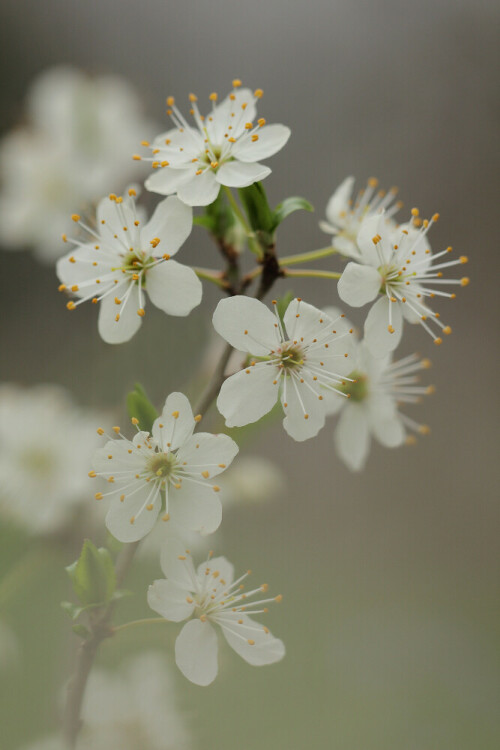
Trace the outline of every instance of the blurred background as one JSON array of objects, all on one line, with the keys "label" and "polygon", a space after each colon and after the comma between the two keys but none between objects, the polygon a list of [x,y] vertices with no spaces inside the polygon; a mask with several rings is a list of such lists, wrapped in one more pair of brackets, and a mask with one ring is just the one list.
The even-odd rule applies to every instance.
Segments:
[{"label": "blurred background", "polygon": [[[286,488],[264,503],[234,504],[227,512],[215,548],[243,570],[249,567],[285,598],[268,616],[268,625],[287,643],[287,659],[264,670],[253,669],[225,650],[217,682],[205,689],[188,684],[172,669],[179,704],[188,721],[193,748],[261,750],[339,749],[462,750],[499,747],[498,583],[498,398],[495,387],[498,250],[494,241],[498,210],[498,6],[491,0],[442,0],[354,2],[347,0],[255,0],[251,4],[226,0],[141,1],[4,0],[1,12],[2,40],[1,133],[26,123],[26,93],[35,76],[51,66],[66,64],[95,75],[112,74],[125,77],[142,103],[145,131],[153,121],[166,130],[165,97],[173,93],[185,111],[190,90],[205,102],[211,90],[225,96],[234,77],[265,92],[259,111],[269,122],[283,122],[293,129],[289,144],[268,162],[274,172],[264,183],[272,205],[295,193],[311,200],[316,214],[296,213],[280,228],[279,251],[286,255],[328,245],[318,226],[330,194],[346,175],[357,175],[359,187],[374,174],[385,188],[398,184],[406,209],[417,205],[424,216],[440,211],[441,219],[429,237],[435,251],[450,245],[469,257],[471,285],[437,307],[454,331],[438,350],[421,328],[408,330],[399,354],[415,351],[432,358],[436,394],[407,412],[433,430],[415,446],[390,451],[374,444],[365,472],[354,475],[334,456],[331,425],[306,444],[287,439],[278,421],[248,438],[248,452],[272,459],[285,475]],[[211,342],[210,317],[219,295],[207,287],[202,306],[186,319],[173,319],[152,308],[139,335],[119,348],[104,344],[97,335],[95,306],[87,305],[70,314],[58,292],[53,264],[39,262],[27,241],[25,249],[1,251],[0,381],[28,386],[48,382],[67,387],[79,406],[123,415],[125,393],[140,380],[159,407],[170,390],[184,390]],[[71,595],[62,566],[75,558],[84,528],[58,544],[44,545],[20,525],[5,519],[0,526],[1,571],[15,573],[2,597],[0,667],[2,750],[16,750],[55,730],[61,685],[69,672],[77,641],[58,602]],[[113,669],[126,654],[154,648],[171,654],[173,629],[152,626],[103,646],[99,665]],[[144,586],[161,573],[154,557],[143,557],[130,581],[139,596],[123,604],[118,617],[148,615]],[[200,227],[193,230],[182,260],[216,268],[219,257]],[[338,303],[334,282],[296,280],[292,291],[318,306]],[[131,180],[142,177],[130,160]],[[275,296],[291,287],[282,281]],[[350,317],[360,324],[366,311]]]}]

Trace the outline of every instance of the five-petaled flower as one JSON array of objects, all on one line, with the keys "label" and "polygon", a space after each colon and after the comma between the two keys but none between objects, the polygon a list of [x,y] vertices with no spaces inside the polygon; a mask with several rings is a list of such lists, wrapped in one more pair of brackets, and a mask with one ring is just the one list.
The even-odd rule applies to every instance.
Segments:
[{"label": "five-petaled flower", "polygon": [[59,290],[73,293],[79,300],[69,300],[67,307],[71,310],[85,301],[101,302],[98,326],[101,337],[108,343],[121,343],[130,339],[140,327],[145,311],[146,292],[154,305],[170,315],[185,316],[201,302],[202,284],[193,270],[171,259],[190,234],[192,227],[192,209],[173,196],[159,203],[149,221],[143,224],[135,204],[135,190],[131,187],[125,199],[112,195],[101,200],[97,209],[97,228],[93,229],[84,224],[77,214],[72,218],[89,233],[92,240],[84,244],[74,240],[75,249],[57,262],[57,273],[61,283]]},{"label": "five-petaled flower", "polygon": [[275,154],[284,146],[290,135],[289,128],[280,124],[266,125],[264,118],[256,119],[256,104],[263,92],[259,88],[252,93],[249,89],[240,89],[241,82],[236,79],[233,83],[233,91],[217,106],[217,94],[211,93],[212,111],[206,116],[201,116],[197,104],[197,97],[193,94],[189,95],[194,126],[189,125],[176,105],[173,96],[167,99],[167,111],[176,127],[157,137],[151,145],[153,168],[159,170],[147,179],[145,185],[148,190],[165,195],[177,192],[178,197],[188,205],[201,206],[210,204],[217,198],[221,185],[242,188],[264,179],[272,170],[258,162]]},{"label": "five-petaled flower", "polygon": [[372,436],[385,447],[396,447],[406,442],[414,442],[414,436],[407,431],[427,434],[429,427],[416,422],[398,410],[400,403],[418,403],[422,396],[434,392],[434,386],[420,386],[418,373],[431,365],[428,359],[421,359],[415,353],[393,363],[391,353],[379,359],[372,355],[364,343],[359,342],[351,359],[352,370],[349,375],[350,379],[341,389],[351,397],[347,400],[332,391],[324,395],[329,415],[340,414],[334,434],[335,451],[351,470],[356,471],[362,469],[368,456]]},{"label": "five-petaled flower", "polygon": [[379,181],[375,178],[368,179],[366,187],[359,191],[355,200],[351,199],[355,180],[354,176],[348,176],[339,186],[330,198],[326,208],[326,221],[320,221],[320,228],[332,237],[332,244],[338,252],[357,261],[363,257],[357,245],[357,236],[362,221],[369,215],[373,215],[384,211],[384,218],[387,225],[394,229],[396,225],[392,217],[402,206],[402,201],[393,202],[398,191],[394,186],[387,192],[383,190],[376,191]]},{"label": "five-petaled flower", "polygon": [[314,437],[324,425],[326,410],[324,399],[325,390],[337,388],[345,383],[344,375],[351,369],[348,357],[352,330],[340,334],[335,325],[343,316],[338,316],[336,320],[298,298],[292,300],[286,311],[282,323],[273,300],[274,314],[260,301],[243,296],[235,296],[220,301],[214,313],[213,324],[218,333],[237,349],[251,355],[248,364],[242,370],[226,379],[222,386],[217,402],[218,408],[225,418],[227,426],[242,426],[256,421],[269,412],[280,397],[285,414],[283,425],[290,436],[299,441]]},{"label": "five-petaled flower", "polygon": [[380,297],[371,308],[365,321],[364,334],[366,344],[374,356],[382,356],[396,348],[401,338],[404,318],[411,323],[420,323],[431,336],[436,344],[442,344],[441,338],[430,325],[432,323],[445,334],[451,334],[451,328],[441,322],[440,315],[429,308],[424,300],[438,296],[454,298],[456,294],[443,291],[443,287],[456,284],[466,286],[469,278],[455,279],[442,279],[442,269],[467,262],[467,257],[463,256],[456,260],[432,264],[451,251],[451,246],[433,256],[426,237],[428,230],[439,217],[436,213],[430,221],[419,219],[417,208],[412,210],[413,220],[393,231],[385,222],[384,215],[370,215],[363,221],[358,233],[357,242],[361,255],[359,261],[348,263],[338,283],[338,294],[345,303],[355,307],[361,306]]},{"label": "five-petaled flower", "polygon": [[203,686],[210,684],[215,679],[218,670],[217,657],[218,647],[217,634],[212,625],[218,625],[230,646],[248,663],[255,666],[267,665],[281,660],[286,652],[283,642],[272,635],[268,628],[253,620],[249,615],[267,612],[266,604],[273,601],[281,601],[281,596],[263,597],[256,601],[250,601],[251,597],[268,592],[268,584],[263,584],[251,591],[245,592],[242,582],[250,573],[249,571],[234,581],[233,566],[225,557],[209,558],[195,569],[190,553],[180,540],[170,539],[164,546],[161,556],[161,566],[166,578],[155,581],[148,589],[148,602],[150,607],[169,621],[178,622],[188,620],[177,637],[175,645],[175,655],[177,666],[190,681]]},{"label": "five-petaled flower", "polygon": [[230,465],[238,450],[237,444],[226,434],[192,433],[200,417],[194,417],[188,399],[181,393],[175,392],[168,396],[161,416],[154,421],[151,434],[139,430],[132,441],[122,436],[118,427],[113,428],[119,439],[110,440],[95,456],[90,477],[103,476],[112,486],[112,491],[95,493],[96,500],[111,495],[111,505],[106,518],[106,524],[110,532],[122,542],[138,541],[152,529],[161,511],[164,522],[171,517],[179,526],[205,534],[212,533],[220,525],[222,513],[220,500],[217,496],[220,487],[209,481]]}]

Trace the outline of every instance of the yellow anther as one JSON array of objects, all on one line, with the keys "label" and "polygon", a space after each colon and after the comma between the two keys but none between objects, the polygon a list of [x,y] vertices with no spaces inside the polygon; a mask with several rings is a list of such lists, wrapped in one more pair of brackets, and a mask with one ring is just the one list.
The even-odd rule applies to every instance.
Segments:
[{"label": "yellow anther", "polygon": [[211,163],[211,167],[214,168],[218,167],[219,164],[218,161],[212,161]]},{"label": "yellow anther", "polygon": [[196,171],[195,174],[197,175],[201,175],[203,171],[204,170],[200,169]]},{"label": "yellow anther", "polygon": [[101,500],[103,497],[103,493],[101,492],[97,492],[94,497],[95,497],[96,500]]},{"label": "yellow anther", "polygon": [[254,96],[257,98],[261,98],[263,95],[263,90],[259,88],[254,91]]},{"label": "yellow anther", "polygon": [[130,519],[130,524],[133,525],[135,521],[135,516],[132,516]]},{"label": "yellow anther", "polygon": [[132,276],[132,280],[137,281],[138,281],[140,277],[139,278],[139,274],[134,273]]},{"label": "yellow anther", "polygon": [[241,86],[242,85],[242,81],[239,79],[234,79],[232,82],[233,88],[237,88]]},{"label": "yellow anther", "polygon": [[467,277],[465,277],[461,279],[460,283],[462,287],[463,287],[467,286],[470,282],[470,279]]},{"label": "yellow anther", "polygon": [[260,137],[256,134],[253,134],[251,137],[252,142],[256,142],[259,138]]},{"label": "yellow anther", "polygon": [[166,103],[168,107],[170,107],[174,106],[175,102],[175,98],[173,96],[169,96],[168,98],[167,96]]},{"label": "yellow anther", "polygon": [[387,329],[389,333],[393,334],[395,331],[395,330],[392,325],[389,325]]},{"label": "yellow anther", "polygon": [[428,435],[430,432],[431,431],[429,426],[425,425],[421,425],[419,428],[419,432],[424,435]]},{"label": "yellow anther", "polygon": [[76,306],[74,302],[72,301],[68,301],[66,305],[67,309],[70,310],[74,310]]},{"label": "yellow anther", "polygon": [[309,414],[305,413],[307,414],[304,414],[304,419],[307,419],[305,420],[309,419]]},{"label": "yellow anther", "polygon": [[202,417],[202,416],[203,415],[199,414],[194,417],[195,422],[197,422],[201,421]]},{"label": "yellow anther", "polygon": [[236,141],[237,140],[233,137],[229,137],[228,140],[231,143],[235,143]]},{"label": "yellow anther", "polygon": [[60,286],[59,284],[58,291],[60,292],[64,291],[67,288],[65,284],[61,284]]},{"label": "yellow anther", "polygon": [[175,418],[173,419],[178,419],[179,415],[179,411],[177,410],[171,413],[173,414],[171,416]]},{"label": "yellow anther", "polygon": [[168,521],[170,519],[170,515],[171,514],[167,513],[162,516],[162,521]]},{"label": "yellow anther", "polygon": [[281,594],[277,596],[276,595],[275,600],[277,602],[281,602],[283,598],[283,596]]},{"label": "yellow anther", "polygon": [[80,215],[76,214],[72,214],[71,217],[71,218],[74,222],[78,222],[80,219]]},{"label": "yellow anther", "polygon": [[158,161],[153,161],[152,164],[152,168],[155,169],[159,168],[160,164],[160,162]]},{"label": "yellow anther", "polygon": [[[141,141],[141,145],[145,147],[146,147],[150,146],[150,142],[146,140],[142,140],[144,141]],[[130,192],[129,190],[129,194],[130,196]]]},{"label": "yellow anther", "polygon": [[132,419],[131,417],[131,421],[134,426],[135,424],[135,426],[139,424],[139,420],[137,418],[133,417]]},{"label": "yellow anther", "polygon": [[137,310],[137,314],[141,317],[145,316],[145,310],[142,308],[141,308]]},{"label": "yellow anther", "polygon": [[132,157],[132,159],[138,161],[142,160],[142,157],[140,155],[136,154],[135,153]]},{"label": "yellow anther", "polygon": [[218,97],[218,96],[216,92],[212,92],[209,96],[209,100],[214,102],[217,101]]},{"label": "yellow anther", "polygon": [[146,510],[148,511],[152,511],[153,509],[153,504],[151,503],[146,506]]},{"label": "yellow anther", "polygon": [[412,216],[416,218],[417,217],[419,216],[419,209],[417,208],[412,208],[411,211]]},{"label": "yellow anther", "polygon": [[373,177],[372,177],[368,179],[368,186],[372,188],[376,188],[378,186],[379,182],[377,178]]},{"label": "yellow anther", "polygon": [[426,394],[429,395],[431,395],[435,393],[436,389],[434,385],[429,385],[426,390]]},{"label": "yellow anther", "polygon": [[464,264],[468,262],[468,257],[466,256],[460,256],[459,260],[461,264]]},{"label": "yellow anther", "polygon": [[114,301],[116,305],[120,305],[122,301],[122,300],[117,297],[116,298],[115,296]]},{"label": "yellow anther", "polygon": [[247,643],[251,646],[255,645],[255,641],[253,639],[249,639],[248,638]]},{"label": "yellow anther", "polygon": [[439,221],[440,215],[439,213],[436,213],[432,216],[432,220],[435,222]]},{"label": "yellow anther", "polygon": [[96,472],[94,470],[90,470],[92,471],[88,472],[88,476],[91,478],[95,478],[96,476]]},{"label": "yellow anther", "polygon": [[224,469],[226,468],[226,464],[222,463],[220,463],[219,462],[218,467]]},{"label": "yellow anther", "polygon": [[259,118],[257,122],[258,122],[259,127],[263,127],[266,123],[266,122],[265,118]]},{"label": "yellow anther", "polygon": [[192,93],[190,93],[188,99],[189,97],[189,101],[193,103],[196,102],[197,102],[197,96]]},{"label": "yellow anther", "polygon": [[150,239],[150,243],[154,249],[155,248],[156,248],[160,242],[161,241],[160,238],[156,237],[151,240]]},{"label": "yellow anther", "polygon": [[262,587],[260,587],[263,592],[267,592],[267,591],[269,587],[267,583],[265,583],[260,586]]},{"label": "yellow anther", "polygon": [[201,472],[201,474],[204,478],[208,478],[210,475],[209,471],[205,470]]},{"label": "yellow anther", "polygon": [[434,344],[437,345],[441,345],[442,343],[442,339],[440,337],[436,337],[438,338],[434,339]]},{"label": "yellow anther", "polygon": [[131,197],[138,195],[137,194],[135,190],[136,189],[130,188],[129,187],[128,194]]},{"label": "yellow anther", "polygon": [[62,234],[62,238],[63,242],[67,242],[67,236],[66,234]]},{"label": "yellow anther", "polygon": [[426,358],[421,361],[421,364],[422,368],[427,369],[429,369],[432,365],[431,361],[430,360]]},{"label": "yellow anther", "polygon": [[163,254],[162,257],[165,260],[169,260],[171,256],[168,254]]},{"label": "yellow anther", "polygon": [[443,333],[446,335],[450,335],[452,332],[452,330],[450,326],[447,326],[443,328]]},{"label": "yellow anther", "polygon": [[253,124],[251,122],[247,122],[244,127],[245,127],[245,129],[249,130],[253,128]]},{"label": "yellow anther", "polygon": [[215,484],[212,488],[214,492],[218,492],[220,491],[220,487],[216,485]]},{"label": "yellow anther", "polygon": [[102,428],[98,428],[97,431],[98,434],[102,436],[104,434],[104,430]]},{"label": "yellow anther", "polygon": [[120,315],[118,312],[115,316],[115,322],[118,322],[120,319]]}]

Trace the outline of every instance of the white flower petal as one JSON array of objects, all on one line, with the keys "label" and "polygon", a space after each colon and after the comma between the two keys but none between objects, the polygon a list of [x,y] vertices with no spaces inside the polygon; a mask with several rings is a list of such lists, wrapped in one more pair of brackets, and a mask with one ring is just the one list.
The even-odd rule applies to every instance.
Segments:
[{"label": "white flower petal", "polygon": [[234,579],[234,567],[224,556],[211,558],[208,562],[204,562],[199,565],[197,569],[197,575],[202,580],[205,575],[207,570],[213,575],[214,573],[218,573],[216,580],[219,582],[224,581],[223,586],[230,586]]},{"label": "white flower petal", "polygon": [[272,124],[260,128],[257,133],[259,139],[253,142],[251,136],[241,137],[233,147],[231,153],[235,158],[243,162],[256,162],[262,159],[265,159],[273,155],[283,148],[290,136],[291,132],[289,128],[280,124]]},{"label": "white flower petal", "polygon": [[[138,541],[144,537],[151,530],[155,523],[161,508],[161,498],[159,492],[154,493],[153,489],[150,484],[146,483],[144,487],[132,494],[132,490],[125,494],[125,498],[123,502],[119,498],[119,488],[106,516],[106,525],[109,531],[120,541],[126,543]],[[152,504],[151,510],[146,508]]]},{"label": "white flower petal", "polygon": [[[387,297],[383,297],[372,306],[365,321],[364,330],[364,341],[370,352],[375,357],[381,357],[394,350],[398,345],[401,338],[403,323],[400,303],[392,303]],[[389,332],[389,325],[392,325],[393,333]]]},{"label": "white flower petal", "polygon": [[285,647],[282,641],[274,637],[269,630],[242,613],[228,613],[218,617],[216,621],[221,627],[223,633],[229,645],[248,663],[254,666],[268,665],[281,660],[285,654]]},{"label": "white flower petal", "polygon": [[226,425],[229,427],[246,425],[257,421],[272,409],[278,398],[278,384],[277,371],[273,365],[260,365],[253,367],[249,367],[226,379],[221,388],[217,401],[217,408],[226,420]]},{"label": "white flower petal", "polygon": [[95,250],[95,243],[89,243],[71,251],[57,261],[56,269],[59,280],[70,290],[75,285],[80,288],[72,293],[81,298],[90,295],[99,295],[102,291],[102,283],[96,283],[95,278],[99,279],[109,275],[112,267],[120,262],[117,255],[117,263],[113,263],[107,254],[103,257],[99,250]]},{"label": "white flower petal", "polygon": [[[211,114],[207,116],[204,123],[208,130],[210,140],[217,145],[222,145],[225,135],[228,131],[228,126],[232,125],[232,136],[236,138],[245,131],[245,123],[254,121],[256,114],[255,100],[251,90],[247,88],[240,88],[227,97],[213,109]],[[242,105],[245,105],[244,115],[240,116],[242,109]],[[234,118],[230,115],[234,113]]]},{"label": "white flower petal", "polygon": [[144,184],[147,190],[163,195],[169,195],[176,192],[182,185],[191,180],[194,176],[195,171],[194,166],[190,165],[185,169],[176,169],[168,167],[160,168],[154,171],[146,180]]},{"label": "white flower petal", "polygon": [[161,239],[153,254],[159,256],[166,253],[171,256],[175,254],[188,237],[191,231],[193,221],[191,208],[174,196],[171,196],[160,202],[157,206],[150,220],[140,231],[140,241],[143,249],[151,250],[150,243],[156,239]]},{"label": "white flower petal", "polygon": [[[115,296],[119,297],[123,297],[122,290],[125,286],[116,287],[116,294],[111,293],[100,302],[100,309],[98,321],[98,329],[99,333],[105,342],[112,344],[123,343],[131,339],[141,326],[142,318],[137,312],[140,306],[139,301],[138,287],[135,283],[126,301],[119,305],[115,305]],[[115,320],[117,315],[119,315],[119,319]]]},{"label": "white flower petal", "polygon": [[175,657],[177,666],[187,679],[200,686],[205,686],[211,683],[215,679],[218,670],[217,659],[218,646],[216,633],[208,621],[203,622],[198,619],[192,619],[184,626],[175,642]]},{"label": "white flower petal", "polygon": [[391,418],[388,418],[384,420],[378,420],[372,423],[371,428],[374,435],[381,444],[387,447],[395,447],[400,445],[404,442],[406,435],[402,421],[399,416],[396,415]]},{"label": "white flower petal", "polygon": [[163,451],[174,450],[180,446],[190,438],[193,433],[196,424],[190,403],[187,397],[183,394],[179,392],[173,392],[167,398],[160,417],[155,420],[152,430],[152,434],[154,438],[158,443]]},{"label": "white flower petal", "polygon": [[228,435],[222,434],[196,433],[179,448],[177,455],[178,461],[190,470],[199,471],[200,479],[203,475],[206,478],[215,476],[221,473],[231,464],[239,449],[237,444]]},{"label": "white flower petal", "polygon": [[384,229],[384,225],[381,214],[368,214],[361,224],[357,236],[356,241],[362,256],[363,262],[376,268],[380,266],[380,260],[376,246],[372,239]]},{"label": "white flower petal", "polygon": [[348,403],[341,413],[334,435],[334,443],[339,456],[351,470],[356,471],[360,470],[363,466],[367,458],[370,444],[370,438],[367,415],[364,408],[361,404],[352,404]]},{"label": "white flower petal", "polygon": [[222,518],[222,507],[218,495],[213,486],[207,483],[199,484],[190,481],[185,477],[180,488],[170,488],[168,509],[173,521],[180,526],[191,531],[197,531],[204,535],[213,533],[220,525]]},{"label": "white flower petal", "polygon": [[[164,579],[159,579],[149,586],[147,594],[148,606],[169,621],[178,622],[187,619],[192,615],[195,607],[194,601],[187,590],[180,588],[169,581]],[[191,600],[189,604],[188,599]]]},{"label": "white flower petal", "polygon": [[354,307],[360,307],[375,299],[379,293],[382,282],[381,277],[377,269],[371,266],[364,266],[354,262],[349,262],[339,280],[337,288],[339,296],[344,302]]},{"label": "white flower petal", "polygon": [[186,544],[178,538],[172,537],[168,537],[161,549],[160,558],[160,562],[162,570],[168,580],[179,588],[192,592],[196,590],[196,574],[191,556],[186,549]]},{"label": "white flower petal", "polygon": [[[283,386],[281,401],[286,415],[283,424],[286,431],[291,437],[298,441],[302,441],[316,436],[325,423],[325,407],[322,400],[306,386],[288,376],[286,386],[286,392]],[[320,388],[316,386],[318,393]]]},{"label": "white flower petal", "polygon": [[355,181],[354,176],[349,176],[339,185],[329,200],[326,209],[326,216],[329,222],[336,227],[343,227],[345,223],[345,216],[351,209],[349,202]]},{"label": "white flower petal", "polygon": [[220,186],[212,169],[208,168],[200,174],[194,174],[192,179],[179,185],[177,192],[178,196],[182,201],[191,206],[203,206],[211,204],[217,198],[220,188]]},{"label": "white flower petal", "polygon": [[219,168],[216,174],[217,182],[228,187],[246,187],[258,181],[262,180],[271,173],[271,168],[256,162],[248,163],[240,161],[231,161],[224,164]]},{"label": "white flower petal", "polygon": [[220,301],[217,306],[213,316],[213,324],[216,331],[237,350],[251,353],[255,355],[268,355],[270,351],[278,346],[278,340],[276,332],[277,321],[275,315],[261,302],[253,298],[237,295]]},{"label": "white flower petal", "polygon": [[289,339],[296,340],[303,338],[306,340],[318,337],[329,328],[332,322],[330,316],[317,308],[303,301],[296,298],[291,301],[286,310],[283,318]]},{"label": "white flower petal", "polygon": [[168,314],[178,316],[187,316],[193,308],[200,304],[203,290],[201,283],[193,269],[183,265],[173,260],[167,260],[155,266],[147,272],[146,289],[149,296],[154,305]]}]

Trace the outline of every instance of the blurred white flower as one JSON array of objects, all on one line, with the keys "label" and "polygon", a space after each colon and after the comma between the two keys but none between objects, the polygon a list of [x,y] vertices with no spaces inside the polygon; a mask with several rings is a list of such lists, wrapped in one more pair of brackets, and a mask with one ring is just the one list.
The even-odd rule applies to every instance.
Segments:
[{"label": "blurred white flower", "polygon": [[368,456],[372,436],[385,447],[396,447],[407,441],[412,442],[413,436],[407,437],[407,430],[427,434],[429,428],[412,420],[398,410],[399,404],[420,402],[422,396],[434,392],[433,386],[420,386],[418,372],[429,367],[430,362],[413,354],[393,363],[391,355],[376,359],[362,341],[351,358],[354,368],[349,375],[350,379],[342,388],[348,399],[331,392],[324,395],[329,415],[340,414],[334,433],[334,442],[337,454],[352,471],[362,470]]},{"label": "blurred white flower", "polygon": [[185,316],[202,300],[202,284],[193,270],[171,259],[190,234],[192,227],[192,209],[173,196],[158,204],[150,220],[144,223],[138,215],[134,198],[137,192],[131,187],[125,199],[112,194],[100,201],[97,210],[97,228],[93,229],[82,222],[79,215],[74,214],[73,219],[91,236],[91,241],[84,244],[74,239],[75,248],[57,262],[57,274],[62,283],[58,289],[75,294],[79,298],[77,302],[70,300],[66,305],[71,311],[87,300],[101,303],[98,324],[99,333],[105,342],[114,344],[126,342],[138,331],[145,313],[146,292],[154,305],[170,315]]},{"label": "blurred white flower", "polygon": [[259,163],[259,159],[266,159],[279,151],[286,143],[290,135],[289,128],[280,124],[266,125],[264,118],[259,118],[254,126],[256,103],[263,94],[262,90],[240,89],[241,81],[233,80],[233,92],[216,106],[217,94],[211,93],[212,111],[206,116],[202,116],[198,110],[197,97],[193,94],[188,95],[195,127],[190,126],[176,105],[173,97],[167,97],[167,112],[176,127],[156,137],[152,145],[152,167],[159,170],[147,179],[145,185],[148,190],[165,195],[177,192],[180,199],[189,205],[196,206],[208,205],[217,198],[221,185],[232,187],[245,187],[263,179],[271,173],[271,169]]},{"label": "blurred white flower", "polygon": [[[77,750],[187,750],[191,745],[191,739],[183,715],[176,706],[175,691],[169,666],[162,654],[149,652],[131,658],[115,673],[96,669],[90,675],[84,699],[82,713],[83,726],[77,745]],[[29,750],[65,750],[66,745],[55,736],[29,746]]]},{"label": "blurred white flower", "polygon": [[351,337],[349,331],[338,334],[336,327],[337,322],[316,308],[297,298],[290,303],[285,313],[283,326],[273,300],[274,314],[259,300],[243,296],[236,296],[220,301],[214,313],[213,322],[216,331],[234,347],[251,355],[252,359],[248,366],[224,381],[216,404],[229,427],[245,425],[256,421],[270,411],[280,398],[285,414],[284,427],[290,436],[299,441],[314,437],[324,425],[326,409],[323,400],[323,391],[328,388],[335,389],[343,382],[343,377],[351,368],[348,358]]},{"label": "blurred white flower", "polygon": [[24,526],[32,533],[47,533],[59,529],[70,522],[80,504],[86,503],[89,490],[88,465],[98,444],[95,429],[97,414],[77,407],[64,389],[54,385],[40,385],[29,389],[13,385],[0,385],[0,513]]},{"label": "blurred white flower", "polygon": [[258,456],[241,456],[221,478],[220,482],[223,492],[223,506],[253,504],[273,500],[282,493],[286,487],[286,479],[284,474],[276,464],[269,459]]},{"label": "blurred white flower", "polygon": [[268,628],[254,621],[249,615],[268,611],[262,606],[273,601],[281,601],[281,596],[264,598],[250,603],[251,596],[267,592],[268,586],[264,584],[251,591],[245,593],[242,581],[249,575],[249,571],[234,582],[233,565],[223,557],[210,558],[195,570],[190,553],[180,541],[170,539],[162,550],[161,565],[167,579],[156,580],[148,589],[148,602],[151,608],[170,621],[177,622],[188,620],[176,640],[175,655],[177,666],[190,681],[203,686],[210,684],[215,679],[218,669],[217,657],[218,649],[217,634],[212,625],[218,625],[230,646],[248,663],[255,666],[267,665],[283,659],[285,648],[282,641],[272,636]]},{"label": "blurred white flower", "polygon": [[431,310],[423,300],[437,296],[454,298],[455,294],[442,290],[451,285],[468,285],[468,278],[456,279],[442,279],[442,269],[467,262],[467,256],[462,256],[456,260],[434,264],[434,261],[446,255],[451,251],[451,246],[433,256],[426,236],[431,226],[439,218],[436,213],[430,221],[418,219],[418,209],[412,209],[412,221],[393,229],[387,226],[383,215],[371,215],[363,220],[357,238],[360,255],[358,261],[348,263],[338,283],[338,292],[341,299],[350,306],[359,307],[380,297],[371,308],[365,321],[364,336],[366,344],[374,356],[382,356],[396,348],[401,338],[404,318],[411,323],[420,323],[433,339],[435,344],[441,344],[442,340],[431,327],[432,323],[445,334],[451,334],[451,328],[441,322],[439,314]]},{"label": "blurred white flower", "polygon": [[384,211],[384,219],[388,226],[394,228],[396,225],[392,217],[402,206],[401,202],[393,203],[397,192],[397,188],[392,188],[387,192],[382,190],[375,192],[379,181],[375,178],[370,178],[365,188],[359,191],[355,201],[352,196],[355,178],[350,176],[343,181],[330,198],[326,208],[326,215],[327,221],[320,221],[320,228],[325,232],[332,235],[332,245],[343,255],[357,260],[363,257],[357,244],[357,237],[360,226],[364,218]]},{"label": "blurred white flower", "polygon": [[121,435],[118,428],[114,428],[120,439],[111,440],[94,456],[91,477],[104,476],[114,489],[105,493],[99,492],[94,496],[99,500],[106,495],[112,498],[111,506],[106,517],[106,524],[111,533],[123,543],[140,540],[152,529],[165,502],[162,520],[167,522],[171,518],[182,527],[207,534],[216,530],[221,523],[222,509],[218,494],[220,487],[208,481],[224,471],[238,452],[238,445],[225,434],[193,433],[197,420],[193,415],[189,400],[181,393],[173,393],[168,396],[161,416],[154,421],[151,434],[139,431],[131,442]]},{"label": "blurred white flower", "polygon": [[92,78],[71,67],[57,67],[42,73],[33,83],[27,98],[27,126],[21,127],[6,136],[0,145],[0,179],[2,186],[0,197],[0,241],[7,250],[23,249],[31,245],[40,259],[51,263],[62,254],[61,234],[69,230],[71,210],[83,210],[115,187],[122,188],[135,172],[131,159],[136,143],[154,131],[154,125],[144,119],[137,94],[125,79],[110,75]]}]

